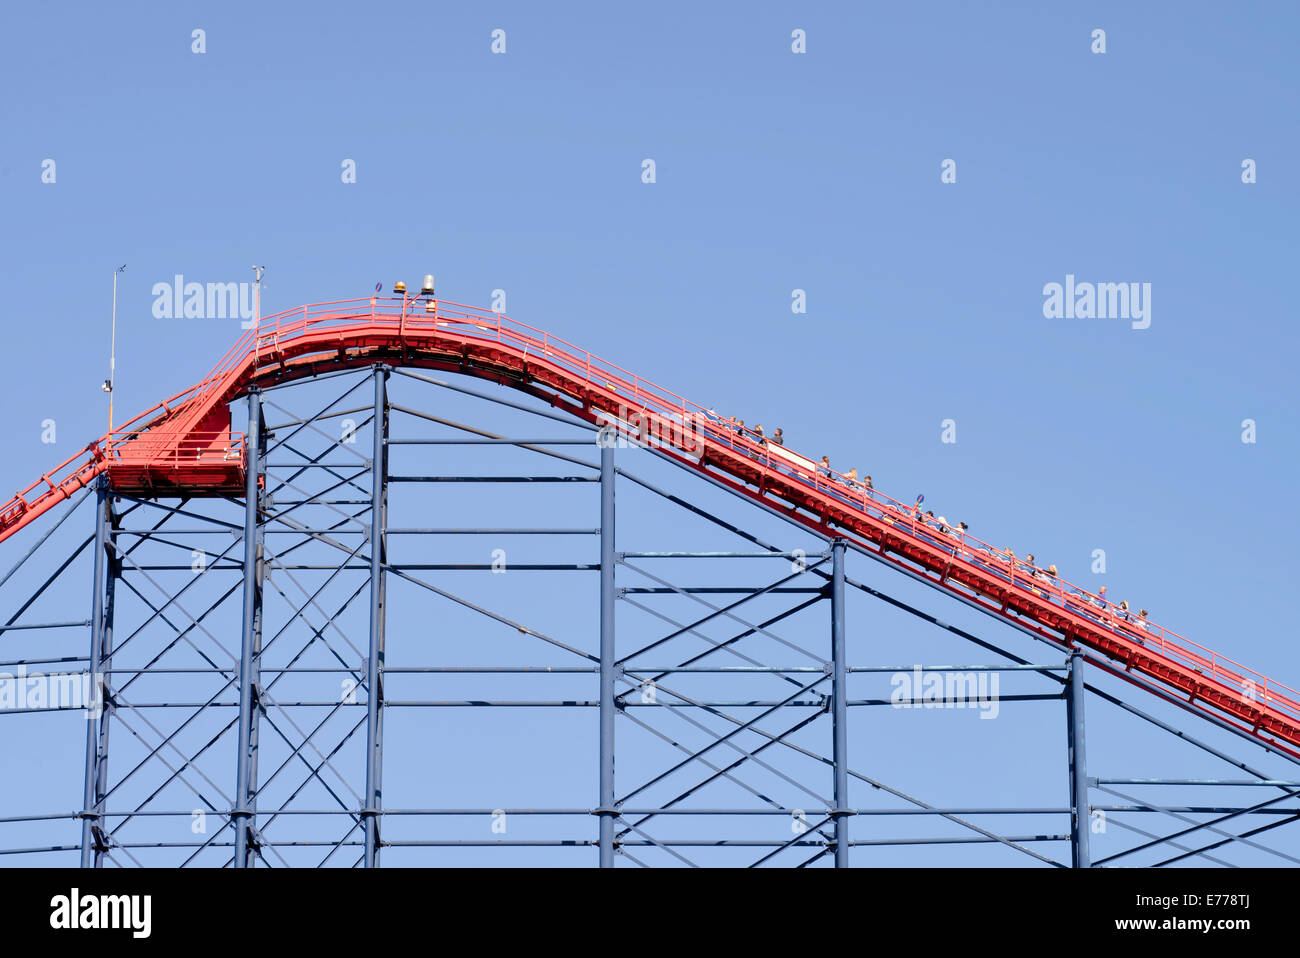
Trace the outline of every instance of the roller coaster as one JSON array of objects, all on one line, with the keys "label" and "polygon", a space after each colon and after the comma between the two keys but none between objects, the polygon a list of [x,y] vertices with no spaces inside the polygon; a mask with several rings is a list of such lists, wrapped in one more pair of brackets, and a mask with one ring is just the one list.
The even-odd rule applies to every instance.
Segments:
[{"label": "roller coaster", "polygon": [[[822,821],[796,838],[802,848],[824,836],[814,853],[847,865],[850,851],[846,728],[847,680],[844,645],[844,556],[850,551],[1060,652],[1070,665],[1062,696],[1082,696],[1082,663],[1289,762],[1300,760],[1300,693],[1162,625],[1128,616],[1100,596],[922,513],[918,504],[898,499],[744,430],[694,402],[543,331],[490,311],[438,299],[430,288],[412,295],[401,286],[395,295],[304,305],[261,319],[196,385],[157,404],[68,458],[0,506],[0,543],[17,535],[63,504],[95,492],[98,504],[90,672],[112,674],[111,578],[124,572],[117,501],[154,502],[208,500],[245,503],[244,523],[233,531],[242,553],[225,566],[243,574],[240,653],[227,675],[238,691],[236,794],[229,810],[210,805],[231,827],[230,862],[253,865],[266,850],[256,822],[258,711],[266,709],[259,673],[264,530],[280,502],[270,500],[266,449],[281,432],[263,425],[262,396],[290,384],[369,370],[375,382],[374,445],[366,465],[375,475],[363,543],[342,551],[370,573],[370,642],[365,665],[354,668],[366,697],[365,796],[348,814],[363,837],[360,864],[373,865],[386,841],[380,834],[383,715],[385,576],[406,574],[388,559],[387,482],[437,480],[431,476],[390,477],[385,469],[390,449],[404,441],[388,435],[387,378],[395,372],[432,382],[427,373],[477,379],[524,394],[530,412],[593,429],[602,486],[601,541],[600,648],[586,655],[600,685],[600,803],[586,812],[598,818],[600,863],[605,866],[637,844],[677,854],[644,833],[613,786],[613,720],[627,705],[615,686],[626,664],[614,651],[614,566],[627,557],[613,549],[613,449],[635,445],[829,544],[829,571],[814,562],[818,595],[833,602],[831,655],[824,665],[831,692],[819,701],[832,718],[834,795]],[[101,864],[115,846],[108,825],[107,726],[122,705],[107,688],[109,707],[88,734],[85,802],[80,812],[82,864]],[[1075,865],[1087,864],[1087,782],[1081,763],[1072,781],[1070,841]],[[249,405],[248,431],[240,431],[230,411],[240,403]],[[470,441],[540,447],[481,432]],[[1082,735],[1082,717],[1071,720],[1072,763]],[[328,533],[303,526],[304,535],[319,539]],[[296,421],[295,432],[314,421],[310,415]],[[937,627],[973,636],[933,618]],[[17,614],[3,626],[13,635]],[[644,816],[667,814],[658,806]]]}]

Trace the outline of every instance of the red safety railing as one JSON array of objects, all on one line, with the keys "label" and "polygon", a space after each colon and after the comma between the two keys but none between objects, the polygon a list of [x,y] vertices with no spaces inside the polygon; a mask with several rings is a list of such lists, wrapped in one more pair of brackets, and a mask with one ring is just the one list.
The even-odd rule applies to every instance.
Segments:
[{"label": "red safety railing", "polygon": [[244,433],[225,430],[217,431],[199,431],[181,435],[165,430],[138,433],[114,431],[108,458],[110,468],[119,465],[133,465],[146,462],[153,468],[179,468],[193,465],[242,462],[244,450]]}]

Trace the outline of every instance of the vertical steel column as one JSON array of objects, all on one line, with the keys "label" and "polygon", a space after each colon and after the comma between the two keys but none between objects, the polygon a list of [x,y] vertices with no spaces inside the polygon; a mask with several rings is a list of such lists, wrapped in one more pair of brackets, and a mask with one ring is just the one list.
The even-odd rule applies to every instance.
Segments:
[{"label": "vertical steel column", "polygon": [[374,395],[371,523],[369,532],[371,557],[370,570],[370,640],[367,666],[366,785],[363,819],[365,830],[364,865],[370,869],[379,865],[379,812],[382,807],[382,749],[385,589],[387,482],[387,445],[389,418],[386,396],[387,366],[381,365],[374,369]]},{"label": "vertical steel column", "polygon": [[599,782],[599,866],[605,869],[614,867],[614,738],[615,692],[615,484],[613,436],[607,436],[601,445],[600,476],[601,506],[600,535],[600,617]]},{"label": "vertical steel column", "polygon": [[256,757],[258,740],[259,674],[261,636],[264,530],[262,519],[263,493],[261,481],[264,465],[265,441],[260,404],[260,389],[252,387],[248,396],[248,424],[246,437],[247,467],[242,635],[238,681],[239,697],[237,780],[232,822],[235,830],[234,868],[250,867],[255,863],[256,846],[254,817],[256,808]]},{"label": "vertical steel column", "polygon": [[837,538],[832,544],[831,609],[833,738],[835,825],[835,868],[849,867],[848,803],[847,710],[844,572],[846,541]]},{"label": "vertical steel column", "polygon": [[1069,681],[1066,691],[1068,734],[1068,747],[1072,817],[1071,834],[1072,866],[1078,868],[1090,868],[1088,801],[1088,786],[1086,774],[1086,754],[1085,741],[1083,656],[1081,648],[1075,647],[1071,652],[1069,662]]},{"label": "vertical steel column", "polygon": [[111,666],[115,585],[120,566],[112,533],[112,497],[107,476],[102,474],[97,483],[91,627],[91,648],[88,667],[92,700],[87,703],[87,728],[82,820],[81,867],[102,867],[105,852],[103,812],[107,781],[108,746],[111,708],[107,671]]}]

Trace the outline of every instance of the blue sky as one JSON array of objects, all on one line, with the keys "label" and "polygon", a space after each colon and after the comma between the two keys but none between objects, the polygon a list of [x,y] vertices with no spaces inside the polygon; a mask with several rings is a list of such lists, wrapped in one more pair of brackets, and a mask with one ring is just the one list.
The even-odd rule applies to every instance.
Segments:
[{"label": "blue sky", "polygon": [[[1295,473],[1300,456],[1294,371],[1300,84],[1291,41],[1300,20],[1294,4],[1126,3],[662,4],[626,10],[599,4],[320,4],[303,11],[237,2],[6,7],[0,37],[7,91],[0,102],[0,284],[10,305],[0,383],[9,453],[0,459],[0,490],[17,490],[104,430],[112,269],[127,263],[118,292],[118,420],[194,383],[241,333],[237,320],[154,319],[152,286],[179,273],[196,282],[247,282],[252,262],[268,265],[263,311],[368,294],[375,284],[436,273],[441,296],[481,307],[503,288],[508,312],[725,414],[784,428],[791,447],[872,473],[878,488],[900,499],[917,495],[984,538],[1057,564],[1065,577],[1150,608],[1154,619],[1269,676],[1299,688]],[[1121,319],[1045,319],[1042,288],[1070,274],[1082,281],[1151,283],[1151,328],[1136,331]],[[1107,575],[1090,573],[1093,549],[1106,550]],[[793,29],[807,30],[807,54],[791,53]],[[791,313],[793,289],[806,290],[807,314]],[[206,53],[191,53],[191,30],[206,30]],[[42,420],[56,420],[57,443],[42,444]],[[495,28],[506,30],[506,55],[489,50]],[[1089,51],[1095,28],[1106,30],[1106,53]],[[943,160],[956,161],[956,183],[940,183]],[[356,183],[340,182],[343,160],[356,161]],[[1242,443],[1242,420],[1256,421],[1257,442]],[[656,161],[656,183],[641,182],[643,159]],[[1257,183],[1241,182],[1244,159],[1256,161]],[[945,419],[956,421],[956,443],[940,442]],[[56,161],[56,183],[41,182],[44,159]],[[6,570],[19,541],[0,547]]]}]

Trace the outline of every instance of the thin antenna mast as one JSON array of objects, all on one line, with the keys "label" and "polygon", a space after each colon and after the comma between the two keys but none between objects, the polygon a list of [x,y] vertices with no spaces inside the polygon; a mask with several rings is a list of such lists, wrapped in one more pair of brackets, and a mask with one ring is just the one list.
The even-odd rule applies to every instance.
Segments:
[{"label": "thin antenna mast", "polygon": [[110,376],[104,383],[102,388],[109,396],[109,408],[108,441],[111,446],[114,419],[113,400],[113,393],[115,381],[115,348],[117,281],[118,274],[125,270],[126,265],[124,264],[114,272],[113,281],[112,316],[110,358]]}]

